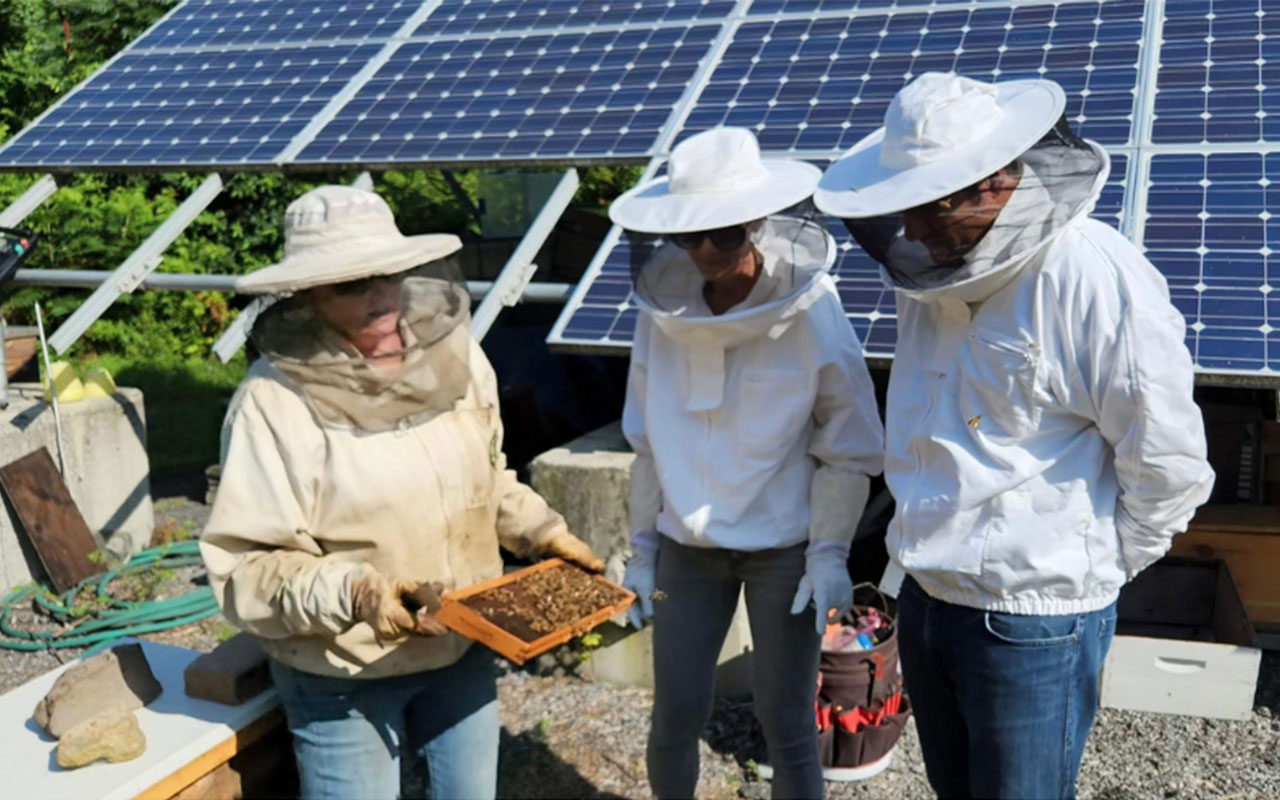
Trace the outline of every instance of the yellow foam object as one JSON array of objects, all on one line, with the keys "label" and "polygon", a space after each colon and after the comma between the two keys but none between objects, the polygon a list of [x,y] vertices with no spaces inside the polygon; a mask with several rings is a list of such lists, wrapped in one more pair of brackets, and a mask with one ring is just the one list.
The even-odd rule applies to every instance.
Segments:
[{"label": "yellow foam object", "polygon": [[84,379],[84,393],[86,397],[107,397],[117,393],[117,386],[109,371],[101,367],[91,369]]},{"label": "yellow foam object", "polygon": [[[85,389],[71,364],[60,361],[52,363],[51,368],[53,386],[57,393],[58,403],[73,403],[83,400],[85,396]],[[44,401],[47,403],[52,401],[52,395],[47,375],[44,381]]]}]

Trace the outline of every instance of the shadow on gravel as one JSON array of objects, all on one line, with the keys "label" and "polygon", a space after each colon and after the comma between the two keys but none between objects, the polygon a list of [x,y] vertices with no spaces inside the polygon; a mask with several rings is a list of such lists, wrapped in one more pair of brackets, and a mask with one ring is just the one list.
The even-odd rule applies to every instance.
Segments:
[{"label": "shadow on gravel", "polygon": [[562,760],[551,750],[543,737],[534,729],[515,735],[504,729],[501,734],[497,798],[527,798],[534,800],[561,798],[573,798],[611,800],[624,800],[620,795],[600,791],[582,776],[574,766]]},{"label": "shadow on gravel", "polygon": [[[499,755],[497,798],[527,798],[531,800],[548,800],[560,798],[571,798],[583,800],[626,800],[622,796],[600,791],[582,776],[575,767],[556,756],[536,729],[513,735],[504,728],[501,732]],[[429,798],[429,775],[425,761],[402,752],[402,798]]]},{"label": "shadow on gravel", "polygon": [[761,728],[754,714],[750,696],[738,697],[722,697],[716,699],[711,718],[703,732],[703,738],[715,753],[731,756],[741,767],[746,767],[749,762],[761,763],[766,761],[766,748]]}]

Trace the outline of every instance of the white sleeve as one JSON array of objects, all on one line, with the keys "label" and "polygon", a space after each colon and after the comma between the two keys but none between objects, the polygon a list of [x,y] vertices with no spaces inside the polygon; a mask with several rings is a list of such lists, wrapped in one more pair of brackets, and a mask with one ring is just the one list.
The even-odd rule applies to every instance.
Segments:
[{"label": "white sleeve", "polygon": [[1197,507],[1208,499],[1215,477],[1208,461],[1202,413],[1193,400],[1194,369],[1185,342],[1185,319],[1171,303],[1164,280],[1137,250],[1111,254],[1098,247],[1098,253],[1115,270],[1098,270],[1093,274],[1115,276],[1114,289],[1093,280],[1081,291],[1081,307],[1063,323],[1072,328],[1072,336],[1093,417],[1104,439],[1112,446],[1119,491],[1115,519],[1126,572],[1131,578],[1168,552],[1173,536],[1185,530]]},{"label": "white sleeve", "polygon": [[845,545],[851,541],[867,500],[870,478],[883,470],[884,435],[874,389],[857,336],[837,303],[834,310],[822,317],[828,324],[818,333],[828,355],[818,373],[818,388],[813,413],[814,426],[808,452],[818,463],[810,490],[810,542],[834,542]]},{"label": "white sleeve", "polygon": [[651,320],[641,312],[635,331],[622,422],[623,433],[636,455],[631,468],[629,510],[630,525],[633,532],[656,531],[656,522],[662,506],[662,492],[646,429],[645,412],[648,373],[647,360]]}]

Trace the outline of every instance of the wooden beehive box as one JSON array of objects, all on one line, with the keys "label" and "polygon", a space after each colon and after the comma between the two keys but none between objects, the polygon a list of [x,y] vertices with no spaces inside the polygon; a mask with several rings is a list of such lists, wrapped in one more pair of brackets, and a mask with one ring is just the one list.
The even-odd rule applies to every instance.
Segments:
[{"label": "wooden beehive box", "polygon": [[524,577],[556,568],[567,564],[562,559],[552,558],[534,565],[466,588],[447,593],[442,596],[442,608],[435,616],[453,631],[483,644],[515,663],[520,664],[567,642],[574,637],[589,631],[628,609],[636,596],[599,575],[591,575],[592,580],[602,583],[618,594],[622,599],[582,617],[575,621],[531,640],[524,639],[498,625],[463,601],[494,589],[519,582]]},{"label": "wooden beehive box", "polygon": [[1187,532],[1174,538],[1170,555],[1204,559],[1222,559],[1229,566],[1250,619],[1256,623],[1280,623],[1280,582],[1276,577],[1280,570],[1280,506],[1230,505],[1205,505],[1198,511]]}]

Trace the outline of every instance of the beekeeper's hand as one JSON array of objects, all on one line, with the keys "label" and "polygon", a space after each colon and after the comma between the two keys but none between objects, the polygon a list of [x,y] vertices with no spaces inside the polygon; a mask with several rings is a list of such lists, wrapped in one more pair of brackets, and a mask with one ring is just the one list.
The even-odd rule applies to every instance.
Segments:
[{"label": "beekeeper's hand", "polygon": [[[811,547],[806,556],[806,571],[799,584],[791,609],[791,614],[802,614],[811,603],[815,609],[815,627],[819,636],[824,635],[829,618],[840,619],[852,606],[853,589],[847,566],[847,549],[837,545],[824,547],[820,545]],[[832,608],[836,614],[831,615]]]},{"label": "beekeeper's hand", "polygon": [[658,546],[657,533],[650,531],[639,531],[632,534],[631,541],[631,555],[627,562],[622,586],[636,594],[636,600],[629,609],[627,614],[630,624],[637,629],[642,628],[647,620],[652,619],[654,612],[653,602],[656,589],[656,562]]},{"label": "beekeeper's hand", "polygon": [[561,530],[551,535],[543,544],[539,552],[544,556],[557,557],[580,566],[588,571],[598,573],[603,572],[605,566],[602,560],[596,556],[587,544],[566,530]]},{"label": "beekeeper's hand", "polygon": [[351,586],[352,613],[355,619],[370,624],[379,640],[394,640],[412,633],[427,635],[438,635],[447,631],[441,623],[429,613],[424,614],[411,612],[404,599],[412,597],[419,591],[419,583],[405,579],[389,577],[366,564],[353,574]]}]

